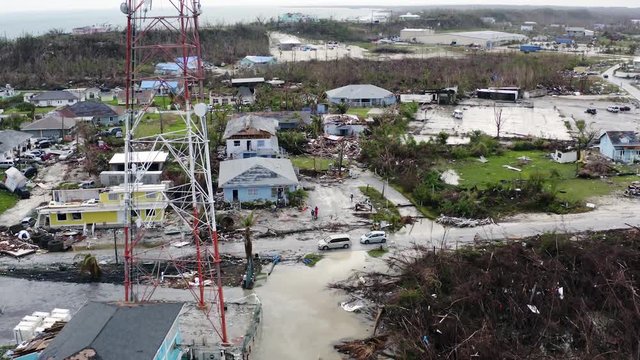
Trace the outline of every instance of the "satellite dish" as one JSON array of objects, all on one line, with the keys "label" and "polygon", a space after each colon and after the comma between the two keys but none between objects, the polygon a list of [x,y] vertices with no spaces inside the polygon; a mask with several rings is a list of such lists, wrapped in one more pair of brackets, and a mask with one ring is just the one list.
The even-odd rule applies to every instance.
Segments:
[{"label": "satellite dish", "polygon": [[120,11],[125,14],[128,15],[130,14],[129,8],[126,2],[124,2],[120,4]]},{"label": "satellite dish", "polygon": [[206,104],[202,103],[199,103],[194,106],[194,110],[195,114],[201,117],[206,115],[208,109]]}]

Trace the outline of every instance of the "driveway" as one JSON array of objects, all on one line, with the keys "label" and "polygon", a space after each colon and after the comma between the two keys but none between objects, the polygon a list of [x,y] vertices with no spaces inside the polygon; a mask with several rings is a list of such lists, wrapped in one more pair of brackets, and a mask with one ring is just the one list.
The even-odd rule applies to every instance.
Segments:
[{"label": "driveway", "polygon": [[604,72],[603,75],[609,76],[605,79],[612,84],[620,87],[629,93],[633,97],[638,101],[640,101],[640,90],[632,85],[633,80],[626,79],[620,78],[614,76],[614,72],[621,66],[619,65],[615,65]]}]

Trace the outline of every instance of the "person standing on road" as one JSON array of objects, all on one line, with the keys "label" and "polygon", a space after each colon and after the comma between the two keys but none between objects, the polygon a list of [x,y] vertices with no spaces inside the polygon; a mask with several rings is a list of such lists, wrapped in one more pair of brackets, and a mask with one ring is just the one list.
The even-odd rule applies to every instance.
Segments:
[{"label": "person standing on road", "polygon": [[315,218],[317,221],[318,217],[318,212],[319,210],[317,206],[316,205],[314,213],[315,214]]},{"label": "person standing on road", "polygon": [[315,218],[315,210],[313,209],[311,209],[311,217],[313,221]]},{"label": "person standing on road", "polygon": [[352,192],[350,195],[350,201],[353,202],[353,198],[354,196]]}]

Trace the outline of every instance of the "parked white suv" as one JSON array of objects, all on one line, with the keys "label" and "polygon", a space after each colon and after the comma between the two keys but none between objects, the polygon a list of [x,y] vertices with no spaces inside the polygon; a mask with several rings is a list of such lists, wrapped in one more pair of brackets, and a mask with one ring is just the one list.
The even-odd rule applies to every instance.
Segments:
[{"label": "parked white suv", "polygon": [[348,234],[339,234],[335,235],[332,235],[324,239],[318,241],[318,250],[325,250],[342,248],[347,249],[352,245],[350,238]]},{"label": "parked white suv", "polygon": [[387,239],[386,238],[386,233],[383,231],[372,231],[370,232],[365,234],[361,236],[360,241],[360,243],[364,244],[377,243],[385,243]]},{"label": "parked white suv", "polygon": [[620,109],[619,108],[618,106],[608,106],[607,109],[607,111],[614,113],[618,113]]}]

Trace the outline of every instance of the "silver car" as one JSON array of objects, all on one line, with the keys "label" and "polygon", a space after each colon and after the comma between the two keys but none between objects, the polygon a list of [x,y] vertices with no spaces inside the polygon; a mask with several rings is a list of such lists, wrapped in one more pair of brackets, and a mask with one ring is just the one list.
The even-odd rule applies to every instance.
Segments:
[{"label": "silver car", "polygon": [[377,243],[385,243],[387,239],[386,236],[386,232],[384,231],[372,231],[370,232],[365,234],[361,236],[360,241],[360,243],[364,244]]},{"label": "silver car", "polygon": [[325,250],[342,248],[346,249],[352,246],[350,238],[348,234],[338,234],[336,235],[332,235],[324,239],[318,241],[318,250]]}]

